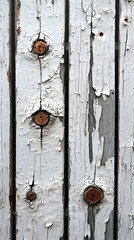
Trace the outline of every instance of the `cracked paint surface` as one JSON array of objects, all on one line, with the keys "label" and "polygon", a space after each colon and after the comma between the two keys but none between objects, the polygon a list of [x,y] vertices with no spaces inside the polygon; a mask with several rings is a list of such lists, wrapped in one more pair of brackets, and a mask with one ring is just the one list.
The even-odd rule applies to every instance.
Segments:
[{"label": "cracked paint surface", "polygon": [[[16,179],[17,185],[17,240],[54,240],[63,239],[63,159],[64,147],[63,124],[64,108],[63,104],[64,64],[64,1],[48,0],[44,1],[38,0],[22,1],[16,0],[16,30],[17,44],[16,59],[17,63],[16,67],[17,123],[17,175]],[[70,165],[69,213],[70,217],[69,228],[70,240],[78,239],[89,240],[113,240],[113,227],[114,169],[114,99],[115,95],[114,82],[114,42],[115,10],[114,1],[110,0],[103,1],[99,0],[70,0],[70,94],[69,98],[70,104],[69,131]],[[121,5],[120,32],[120,84],[119,88],[120,112],[119,133],[120,137],[119,154],[119,200],[119,229],[118,240],[133,240],[134,232],[134,171],[133,158],[134,154],[133,113],[134,92],[133,79],[133,54],[134,47],[133,32],[134,26],[133,22],[134,0],[122,0]],[[0,124],[0,239],[5,240],[10,239],[10,233],[9,176],[9,107],[10,102],[9,97],[10,72],[9,63],[9,1],[0,0],[0,74],[1,78],[0,85],[0,111],[1,115]],[[83,198],[84,189],[93,183],[104,189],[104,200],[96,205],[87,205]],[[32,115],[40,109],[50,112],[50,121],[42,129],[33,122]],[[32,52],[33,42],[38,39],[45,39],[49,47],[45,56],[38,56]],[[26,197],[27,191],[33,191],[37,195],[31,200]]]},{"label": "cracked paint surface", "polygon": [[121,40],[120,53],[120,84],[119,89],[120,89],[119,93],[120,105],[120,133],[119,158],[120,163],[119,168],[119,229],[119,240],[123,240],[127,239],[129,240],[133,239],[134,233],[134,217],[133,219],[134,211],[134,151],[134,92],[134,83],[133,79],[134,73],[133,61],[134,49],[134,40],[133,36],[134,30],[134,22],[133,18],[134,10],[134,1],[122,1],[122,6],[120,26],[120,31],[122,42]]},{"label": "cracked paint surface", "polygon": [[[17,147],[17,197],[17,239],[34,240],[51,240],[59,239],[63,234],[63,206],[62,197],[63,175],[63,152],[61,148],[60,142],[63,138],[63,124],[61,120],[64,112],[63,99],[63,85],[61,77],[62,73],[61,64],[63,64],[63,57],[64,51],[63,47],[64,41],[64,1],[62,0],[57,2],[34,0],[27,1],[21,1],[19,20],[21,31],[17,39],[17,64],[16,68],[17,74]],[[33,122],[32,114],[38,111],[40,108],[50,113],[50,119],[49,123],[41,128]],[[33,43],[38,39],[45,39],[49,47],[45,56],[39,56],[32,51]],[[26,194],[30,189],[36,193],[36,198],[32,201],[26,200]]]},{"label": "cracked paint surface", "polygon": [[[105,4],[101,1],[94,0],[90,1],[84,0],[78,1],[71,1],[70,6],[70,39],[71,45],[70,66],[70,162],[70,211],[70,239],[108,240],[108,233],[109,229],[113,228],[113,221],[110,222],[112,228],[108,228],[107,225],[113,210],[114,172],[114,149],[113,145],[114,117],[110,119],[109,112],[114,112],[114,95],[110,94],[114,92],[114,13],[114,1],[106,1]],[[83,201],[83,193],[85,188],[91,184],[95,184],[101,187],[104,191],[104,198],[100,204],[90,207]],[[111,150],[107,151],[106,149],[111,147]]]},{"label": "cracked paint surface", "polygon": [[4,240],[9,239],[10,227],[10,215],[9,194],[9,160],[10,158],[9,153],[10,149],[9,142],[9,134],[10,116],[10,112],[9,89],[11,78],[10,79],[9,58],[9,43],[8,45],[9,37],[9,20],[8,16],[9,10],[9,5],[8,1],[0,0],[0,47],[0,99],[0,239]]}]

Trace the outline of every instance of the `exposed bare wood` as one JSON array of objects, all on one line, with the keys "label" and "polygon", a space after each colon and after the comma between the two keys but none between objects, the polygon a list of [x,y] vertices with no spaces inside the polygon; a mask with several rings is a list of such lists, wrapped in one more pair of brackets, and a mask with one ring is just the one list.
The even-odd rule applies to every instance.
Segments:
[{"label": "exposed bare wood", "polygon": [[[13,237],[10,231],[12,227],[17,240],[63,240],[63,230],[67,227],[65,239],[72,240],[117,240],[113,234],[118,231],[118,240],[133,240],[134,236],[134,166],[133,162],[134,150],[133,132],[134,106],[134,87],[133,80],[134,70],[133,66],[134,44],[133,36],[134,30],[134,0],[120,0],[121,16],[119,30],[117,28],[115,14],[115,1],[109,0],[69,0],[70,6],[70,19],[66,18],[67,26],[65,22],[65,0],[22,0],[16,0],[16,52],[11,51],[11,31],[14,42],[14,37],[9,18],[9,1],[0,0],[0,124],[0,240],[8,240]],[[16,93],[14,88],[14,95],[16,94],[16,120],[17,128],[11,127],[13,113],[15,117],[10,90],[12,85],[11,62],[11,55],[16,53]],[[65,96],[66,81],[70,70],[69,81],[69,143],[68,136],[64,139],[64,134],[68,133],[68,129],[64,131],[64,123],[68,127],[64,120],[64,95],[66,99],[66,107],[68,111],[68,92]],[[16,139],[16,162],[17,169],[16,178],[11,164],[12,152],[15,153],[11,139]],[[120,32],[119,75],[115,65],[118,57],[115,53],[115,49],[119,48],[116,37],[116,32]],[[16,181],[14,188],[16,196],[16,213],[11,208],[13,197],[9,189]],[[118,124],[114,127],[115,111],[119,99],[119,131],[118,133]],[[115,217],[114,212],[114,194],[118,190],[115,202],[119,201],[117,207],[119,211]],[[17,215],[17,226],[11,224],[12,216]],[[114,155],[119,154],[119,164],[114,165]],[[119,149],[115,147],[116,140],[119,133]],[[119,97],[117,89],[118,84],[115,84],[116,76],[119,80]],[[64,169],[68,167],[69,160],[69,180]],[[117,227],[113,225],[115,218],[119,217]],[[65,64],[64,60],[68,58],[70,50],[70,61]],[[68,194],[69,196],[69,224],[68,219]],[[11,133],[16,130],[17,134],[16,138]],[[114,193],[114,184],[119,179]],[[67,50],[67,55],[64,51],[64,43]],[[63,196],[67,196],[66,205]],[[62,192],[66,187],[66,195]],[[67,42],[70,35],[70,43]],[[68,145],[69,147],[69,159],[68,156]],[[64,179],[66,183],[63,188]],[[67,35],[64,34],[67,28]]]},{"label": "exposed bare wood", "polygon": [[[114,1],[106,1],[105,2],[95,0],[91,1],[76,1],[72,0],[70,3],[70,27],[71,35],[70,40],[71,44],[70,95],[70,239],[108,240],[113,230],[112,214],[113,208],[114,176],[114,95],[114,7]],[[94,206],[86,204],[83,199],[83,195],[85,188],[92,184],[96,184],[104,190],[104,199],[99,203]],[[110,227],[107,226],[110,222]]]},{"label": "exposed bare wood", "polygon": [[[63,139],[63,123],[60,121],[63,116],[63,85],[61,77],[62,73],[61,66],[63,62],[64,46],[64,0],[51,2],[51,1],[30,0],[21,2],[19,21],[19,25],[21,32],[18,37],[17,44],[17,215],[17,239],[40,240],[51,240],[60,239],[63,235],[63,215],[62,196],[63,174],[63,153],[61,143]],[[43,113],[39,111],[37,116],[37,110],[46,110]],[[48,51],[42,52],[48,45]],[[38,38],[41,41],[37,43]]]},{"label": "exposed bare wood", "polygon": [[134,73],[133,63],[134,49],[134,40],[133,36],[134,32],[134,21],[133,17],[134,11],[134,1],[126,1],[122,0],[121,3],[121,8],[120,33],[121,44],[120,53],[120,84],[119,89],[120,111],[119,117],[120,121],[119,138],[120,139],[119,144],[120,144],[119,149],[120,149],[119,156],[119,215],[119,233],[118,240],[129,240],[133,239],[134,235],[134,150],[134,90],[134,83],[133,79]]}]

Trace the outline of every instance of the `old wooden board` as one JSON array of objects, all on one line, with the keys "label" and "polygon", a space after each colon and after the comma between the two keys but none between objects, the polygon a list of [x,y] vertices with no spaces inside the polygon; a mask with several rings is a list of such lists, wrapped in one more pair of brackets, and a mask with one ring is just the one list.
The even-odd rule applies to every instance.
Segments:
[{"label": "old wooden board", "polygon": [[118,206],[119,210],[119,217],[118,221],[119,229],[118,240],[130,240],[134,238],[134,78],[133,80],[134,72],[134,58],[133,60],[134,52],[134,40],[133,36],[134,32],[134,1],[121,1],[121,8],[120,33],[121,44],[120,47],[120,74],[119,97],[120,112],[119,117],[119,189],[118,194],[119,198],[119,202]]},{"label": "old wooden board", "polygon": [[134,69],[133,65],[134,43],[133,37],[134,29],[133,15],[134,11],[134,0],[108,0],[104,1],[98,0],[30,0],[16,1],[16,9],[14,9],[15,2],[0,0],[0,147],[0,240],[7,240],[123,240],[134,240],[134,183],[133,144],[134,85],[133,81]]},{"label": "old wooden board", "polygon": [[[94,0],[90,1],[86,0],[70,0],[70,59],[70,94],[69,98],[70,106],[70,111],[69,115],[70,123],[70,140],[69,144],[70,150],[70,196],[69,200],[70,226],[70,239],[113,240],[113,208],[114,186],[114,42],[115,10],[114,1],[105,1],[105,5],[102,1]],[[93,205],[91,204],[88,205],[83,199],[83,194],[86,187],[91,185],[96,185],[102,188],[104,192],[104,198],[101,203]]]},{"label": "old wooden board", "polygon": [[0,239],[4,240],[9,239],[10,223],[10,218],[9,191],[9,127],[10,123],[9,118],[10,114],[9,103],[10,105],[9,96],[9,80],[10,82],[9,73],[9,17],[8,19],[9,13],[9,5],[8,1],[0,0],[0,53]]},{"label": "old wooden board", "polygon": [[63,71],[62,67],[64,50],[64,1],[49,1],[31,0],[18,2],[17,11],[17,54],[16,58],[17,100],[17,173],[16,179],[17,183],[17,239],[34,240],[45,240],[60,239],[63,235],[63,209],[62,196],[63,174],[63,86],[62,79]]}]

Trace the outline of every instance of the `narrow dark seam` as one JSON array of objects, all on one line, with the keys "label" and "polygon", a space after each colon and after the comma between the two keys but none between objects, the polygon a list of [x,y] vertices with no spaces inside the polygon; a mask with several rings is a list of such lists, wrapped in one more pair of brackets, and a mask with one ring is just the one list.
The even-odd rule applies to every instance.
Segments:
[{"label": "narrow dark seam", "polygon": [[69,238],[69,0],[65,0],[65,26],[64,45],[64,204],[64,233],[63,238],[64,240],[68,240]]},{"label": "narrow dark seam", "polygon": [[120,38],[119,27],[120,19],[119,21],[120,15],[120,0],[115,0],[115,153],[114,172],[114,230],[113,228],[114,234],[114,240],[118,240],[118,183],[119,165],[119,60],[120,48],[119,44]]},{"label": "narrow dark seam", "polygon": [[12,240],[16,240],[16,1],[14,0],[10,1],[10,20],[9,35],[10,33],[9,49],[10,53],[9,58],[10,80],[9,78],[10,90],[10,174],[9,178],[10,182],[9,181],[10,187],[10,192],[9,196],[10,204],[10,239]]}]

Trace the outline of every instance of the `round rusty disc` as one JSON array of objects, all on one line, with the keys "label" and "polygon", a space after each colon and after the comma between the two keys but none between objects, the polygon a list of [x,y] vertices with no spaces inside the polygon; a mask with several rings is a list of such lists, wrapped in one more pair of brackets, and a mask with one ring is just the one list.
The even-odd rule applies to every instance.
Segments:
[{"label": "round rusty disc", "polygon": [[29,190],[26,194],[26,199],[30,201],[32,201],[36,199],[36,195],[35,191],[31,190]]},{"label": "round rusty disc", "polygon": [[33,52],[36,54],[40,56],[45,55],[48,50],[48,47],[45,41],[43,40],[38,39],[38,40],[35,41],[33,45]]},{"label": "round rusty disc", "polygon": [[84,192],[84,199],[87,203],[91,204],[95,204],[99,202],[103,199],[104,195],[103,194],[103,190],[97,186],[89,186]]},{"label": "round rusty disc", "polygon": [[47,111],[43,110],[41,110],[37,111],[37,112],[33,114],[33,120],[36,125],[44,127],[42,126],[44,126],[48,124],[50,119],[49,113]]}]

